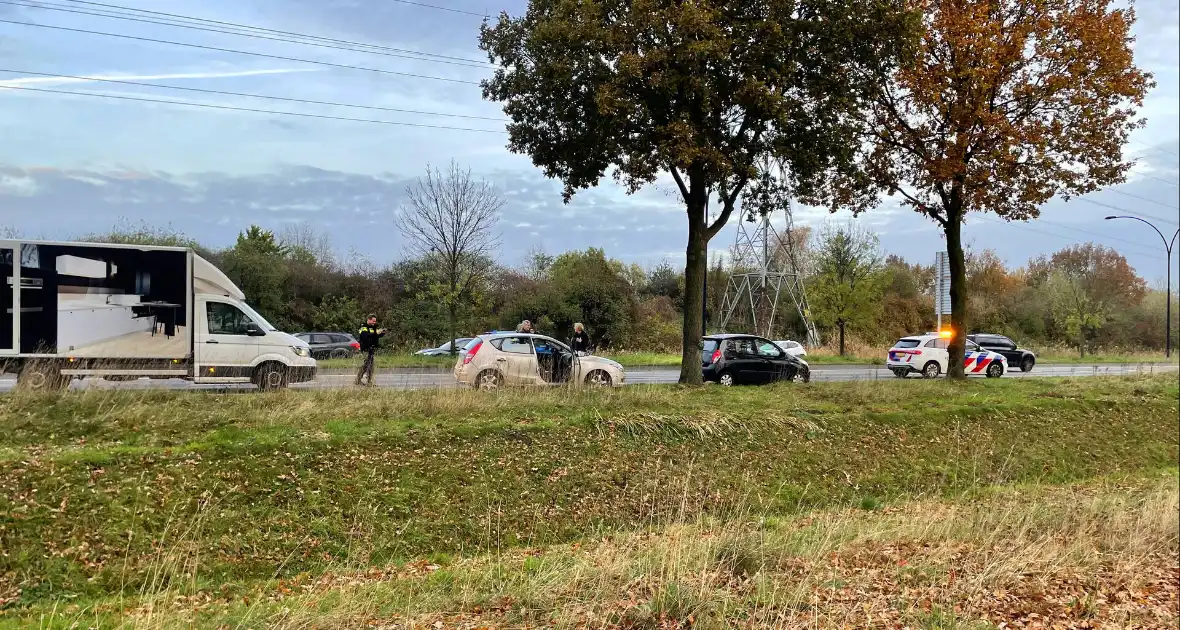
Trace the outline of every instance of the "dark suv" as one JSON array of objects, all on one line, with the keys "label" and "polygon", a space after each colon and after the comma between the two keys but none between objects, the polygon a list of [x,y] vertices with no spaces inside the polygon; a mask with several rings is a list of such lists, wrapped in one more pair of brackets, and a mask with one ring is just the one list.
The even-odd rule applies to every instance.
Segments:
[{"label": "dark suv", "polygon": [[360,349],[359,343],[351,334],[328,332],[306,332],[293,335],[309,344],[313,358],[317,359],[338,358],[349,358],[356,354]]},{"label": "dark suv", "polygon": [[1003,335],[984,333],[969,334],[967,338],[985,349],[1004,355],[1010,367],[1018,367],[1023,372],[1028,372],[1032,370],[1036,362],[1036,357],[1034,353],[1026,349],[1018,348],[1015,342]]},{"label": "dark suv", "polygon": [[810,381],[810,371],[806,362],[785,352],[774,342],[757,336],[742,334],[720,334],[704,336],[701,345],[701,358],[704,381],[714,382],[727,386],[738,384],[761,384],[784,380],[803,383]]}]

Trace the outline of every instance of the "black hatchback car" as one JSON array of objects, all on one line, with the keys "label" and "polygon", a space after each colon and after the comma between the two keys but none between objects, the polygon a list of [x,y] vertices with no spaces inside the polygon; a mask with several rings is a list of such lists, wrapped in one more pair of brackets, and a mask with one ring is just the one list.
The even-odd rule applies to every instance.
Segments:
[{"label": "black hatchback car", "polygon": [[307,332],[294,334],[294,336],[308,343],[313,358],[319,359],[336,358],[349,358],[359,352],[360,348],[359,343],[351,334],[330,332]]},{"label": "black hatchback car", "polygon": [[1016,343],[1004,335],[985,333],[968,334],[967,338],[985,349],[1003,355],[1006,359],[1010,368],[1017,367],[1023,372],[1028,372],[1032,370],[1036,362],[1036,357],[1034,353],[1026,349],[1018,348]]},{"label": "black hatchback car", "polygon": [[806,362],[785,352],[774,342],[760,337],[744,334],[719,334],[704,336],[701,345],[701,360],[704,380],[727,386],[739,384],[761,384],[779,381],[787,381],[804,383],[810,381],[810,371]]}]

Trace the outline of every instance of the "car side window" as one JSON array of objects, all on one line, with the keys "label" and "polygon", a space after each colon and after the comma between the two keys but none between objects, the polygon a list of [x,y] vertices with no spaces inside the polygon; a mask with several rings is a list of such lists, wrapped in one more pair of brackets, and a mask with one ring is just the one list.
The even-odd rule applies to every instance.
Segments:
[{"label": "car side window", "polygon": [[966,344],[966,349],[972,351],[980,351],[981,349],[980,345],[967,339]]},{"label": "car side window", "polygon": [[752,339],[736,339],[729,342],[731,351],[740,356],[758,356]]},{"label": "car side window", "polygon": [[210,334],[235,335],[247,335],[247,328],[249,324],[253,323],[251,319],[239,309],[230,304],[217,302],[207,302],[207,311],[208,329]]},{"label": "car side window", "polygon": [[322,334],[312,335],[312,341],[309,343],[316,345],[326,345],[334,342],[333,341],[332,336]]},{"label": "car side window", "polygon": [[772,342],[764,340],[757,340],[757,351],[758,355],[764,358],[781,358],[783,354],[782,350],[777,345]]},{"label": "car side window", "polygon": [[1009,349],[1014,350],[1017,348],[1016,343],[1009,338],[1005,337],[999,337],[997,338],[1001,345]]},{"label": "car side window", "polygon": [[948,349],[948,344],[946,340],[940,338],[938,339],[933,339],[926,342],[924,346],[928,348],[944,349]]},{"label": "car side window", "polygon": [[533,354],[533,347],[529,337],[507,337],[492,341],[493,346],[506,353],[517,354]]}]

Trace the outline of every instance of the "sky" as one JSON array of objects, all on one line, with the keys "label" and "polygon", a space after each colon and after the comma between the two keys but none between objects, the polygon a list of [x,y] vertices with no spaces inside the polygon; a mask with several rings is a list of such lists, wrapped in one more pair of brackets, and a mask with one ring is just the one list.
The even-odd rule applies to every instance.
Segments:
[{"label": "sky", "polygon": [[[252,222],[277,231],[298,223],[328,235],[334,248],[382,265],[408,256],[394,221],[408,184],[430,164],[444,167],[453,160],[496,185],[504,197],[502,264],[520,264],[528,251],[602,247],[611,256],[647,266],[682,262],[687,227],[680,200],[670,185],[655,185],[629,196],[609,178],[563,205],[558,182],[546,179],[527,157],[508,152],[500,106],[482,100],[477,83],[491,71],[476,42],[482,14],[523,13],[525,1],[438,0],[434,7],[395,0],[105,0],[0,0],[0,89],[0,103],[0,234],[63,240],[126,225],[146,224],[180,231],[212,247],[227,246]],[[1140,160],[1126,184],[1065,203],[1057,199],[1043,206],[1041,220],[1009,225],[993,216],[973,215],[963,234],[972,249],[993,249],[1012,266],[1079,242],[1092,241],[1118,249],[1148,282],[1162,284],[1166,266],[1161,238],[1147,226],[1130,220],[1103,221],[1108,214],[1135,214],[1153,221],[1170,237],[1180,224],[1180,15],[1175,0],[1140,0],[1135,61],[1158,82],[1142,110],[1147,126],[1135,132],[1124,152]],[[943,239],[934,223],[889,201],[856,219],[879,234],[884,250],[930,264]],[[130,13],[127,7],[267,28],[266,39],[214,32],[189,20],[190,29],[150,22],[177,21],[158,14]],[[834,217],[819,209],[795,208],[794,223],[815,226]],[[187,88],[179,90],[43,76],[30,73],[94,77]],[[306,104],[194,91],[251,93],[338,104]],[[710,245],[714,252],[730,246],[736,235],[735,220]],[[301,45],[274,31],[318,36],[321,46]],[[247,108],[305,114],[297,116],[226,109]],[[368,53],[330,47],[369,44]],[[427,53],[430,59],[411,58],[404,51]],[[361,118],[379,123],[314,117]],[[212,107],[176,106],[178,101]]]}]

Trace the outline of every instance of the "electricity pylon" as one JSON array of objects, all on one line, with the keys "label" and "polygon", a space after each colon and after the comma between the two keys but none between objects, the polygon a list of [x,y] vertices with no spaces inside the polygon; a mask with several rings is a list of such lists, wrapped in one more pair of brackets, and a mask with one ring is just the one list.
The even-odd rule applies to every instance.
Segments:
[{"label": "electricity pylon", "polygon": [[774,334],[774,325],[784,291],[799,314],[806,330],[807,344],[814,347],[821,343],[808,308],[801,272],[792,237],[792,220],[789,200],[786,205],[786,239],[782,239],[771,223],[769,213],[754,221],[740,221],[733,251],[732,270],[723,301],[720,324],[723,330],[730,331],[731,327],[769,338]]}]

